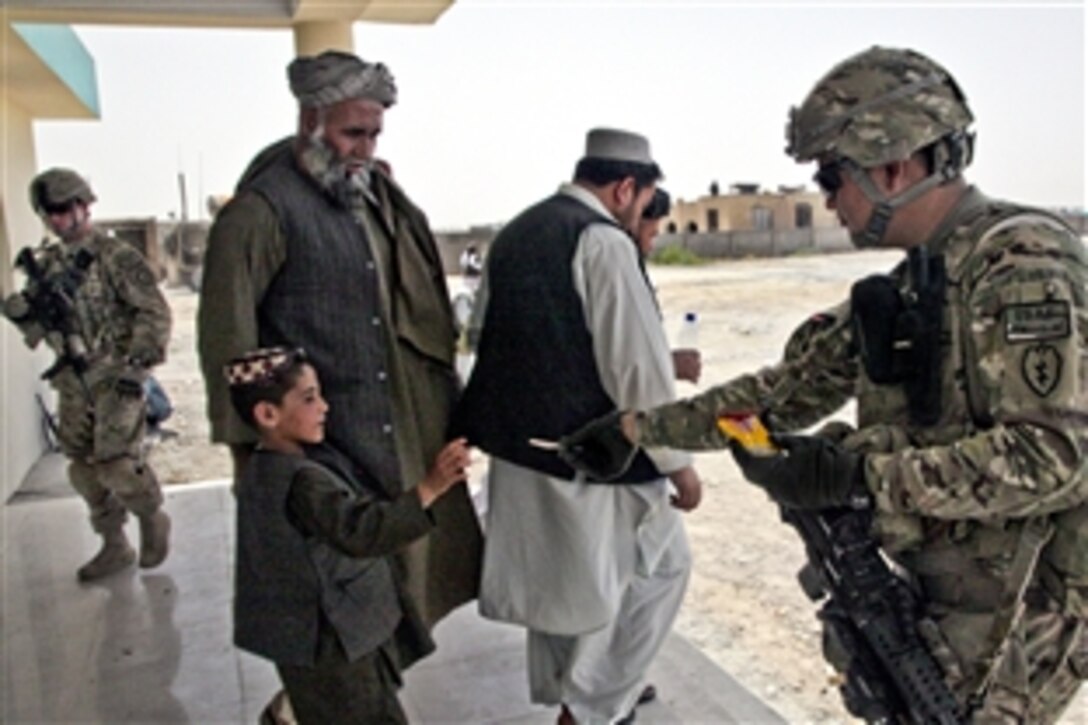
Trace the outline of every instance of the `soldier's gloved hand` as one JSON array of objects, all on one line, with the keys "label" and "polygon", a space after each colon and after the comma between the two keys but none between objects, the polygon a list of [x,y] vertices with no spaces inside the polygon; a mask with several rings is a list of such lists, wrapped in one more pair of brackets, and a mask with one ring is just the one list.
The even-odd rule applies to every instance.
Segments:
[{"label": "soldier's gloved hand", "polygon": [[3,313],[6,317],[14,322],[19,322],[23,321],[30,315],[31,307],[27,297],[22,293],[18,292],[10,295],[5,299],[3,306]]},{"label": "soldier's gloved hand", "polygon": [[621,422],[624,411],[616,411],[592,421],[574,433],[563,437],[558,442],[558,454],[564,462],[593,479],[608,480],[618,477],[630,466],[638,450],[628,439],[623,432]]},{"label": "soldier's gloved hand", "polygon": [[149,369],[161,361],[160,357],[155,351],[137,350],[129,354],[125,359],[126,364],[131,367],[143,371]]},{"label": "soldier's gloved hand", "polygon": [[772,440],[781,451],[773,455],[758,455],[751,453],[735,440],[730,442],[730,448],[745,477],[766,490],[776,502],[789,507],[801,509],[819,509],[843,506],[863,507],[868,505],[869,494],[864,481],[864,457],[822,438],[814,436],[776,435]]},{"label": "soldier's gloved hand", "polygon": [[124,397],[142,397],[144,390],[143,386],[144,382],[145,374],[142,369],[133,367],[128,367],[118,376],[114,383],[114,389],[119,396]]}]

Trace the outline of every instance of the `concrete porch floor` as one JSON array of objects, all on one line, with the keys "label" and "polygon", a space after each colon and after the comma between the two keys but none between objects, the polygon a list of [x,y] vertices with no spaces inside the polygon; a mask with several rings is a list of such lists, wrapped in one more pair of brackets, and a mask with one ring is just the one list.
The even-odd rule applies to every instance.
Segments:
[{"label": "concrete porch floor", "polygon": [[[166,563],[152,571],[133,569],[94,584],[80,585],[74,571],[97,550],[98,541],[87,523],[85,505],[67,486],[63,457],[50,453],[37,464],[18,493],[4,505],[0,517],[2,688],[0,723],[130,722],[153,723],[253,723],[279,683],[271,664],[235,649],[230,641],[234,503],[226,480],[168,487],[166,507],[173,520],[172,551]],[[401,699],[412,723],[553,723],[557,710],[531,705],[526,682],[523,629],[481,619],[472,603],[455,612],[437,627],[438,652],[408,671]],[[783,719],[678,635],[672,635],[649,673],[661,696],[638,710],[638,723],[778,723]],[[130,538],[139,540],[135,522],[129,522]]]}]

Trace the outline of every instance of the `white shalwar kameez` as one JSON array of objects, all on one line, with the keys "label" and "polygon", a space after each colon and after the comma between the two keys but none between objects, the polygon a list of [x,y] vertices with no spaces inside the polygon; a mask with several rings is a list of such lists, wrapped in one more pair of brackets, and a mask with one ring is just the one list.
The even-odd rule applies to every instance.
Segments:
[{"label": "white shalwar kameez", "polygon": [[[488,477],[488,507],[483,574],[479,606],[484,617],[527,626],[531,701],[544,704],[566,704],[578,723],[609,723],[626,715],[635,706],[647,669],[674,623],[689,577],[691,558],[680,514],[670,504],[667,478],[636,485],[585,484],[581,474],[573,483],[492,457]],[[671,354],[653,296],[639,268],[635,243],[621,231],[607,224],[592,224],[583,231],[572,264],[573,279],[592,335],[596,363],[603,387],[621,409],[648,409],[675,399],[674,374]],[[647,451],[661,472],[671,473],[691,464],[689,454],[665,449]],[[565,183],[560,190],[606,216],[612,216],[596,197],[581,187]],[[478,300],[486,300],[486,278]]]}]

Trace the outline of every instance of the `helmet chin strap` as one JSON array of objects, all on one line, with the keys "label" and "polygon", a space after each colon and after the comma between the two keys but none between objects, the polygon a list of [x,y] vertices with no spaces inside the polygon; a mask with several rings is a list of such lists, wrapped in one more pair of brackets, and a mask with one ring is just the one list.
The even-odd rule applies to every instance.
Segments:
[{"label": "helmet chin strap", "polygon": [[889,198],[877,187],[866,170],[848,158],[843,160],[843,167],[873,205],[873,209],[864,229],[860,232],[851,234],[852,243],[859,249],[880,247],[895,210],[913,201],[930,190],[957,178],[964,167],[970,162],[973,148],[973,134],[958,132],[945,137],[936,145],[934,166],[937,170],[904,191]]}]

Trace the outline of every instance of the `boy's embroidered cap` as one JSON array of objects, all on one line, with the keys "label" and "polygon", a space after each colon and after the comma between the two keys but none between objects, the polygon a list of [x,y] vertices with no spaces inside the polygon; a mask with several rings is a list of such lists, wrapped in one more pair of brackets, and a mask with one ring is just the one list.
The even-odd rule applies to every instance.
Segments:
[{"label": "boy's embroidered cap", "polygon": [[300,348],[271,347],[256,350],[233,359],[224,367],[224,374],[230,386],[251,384],[269,380],[278,372],[306,358],[304,350]]}]

